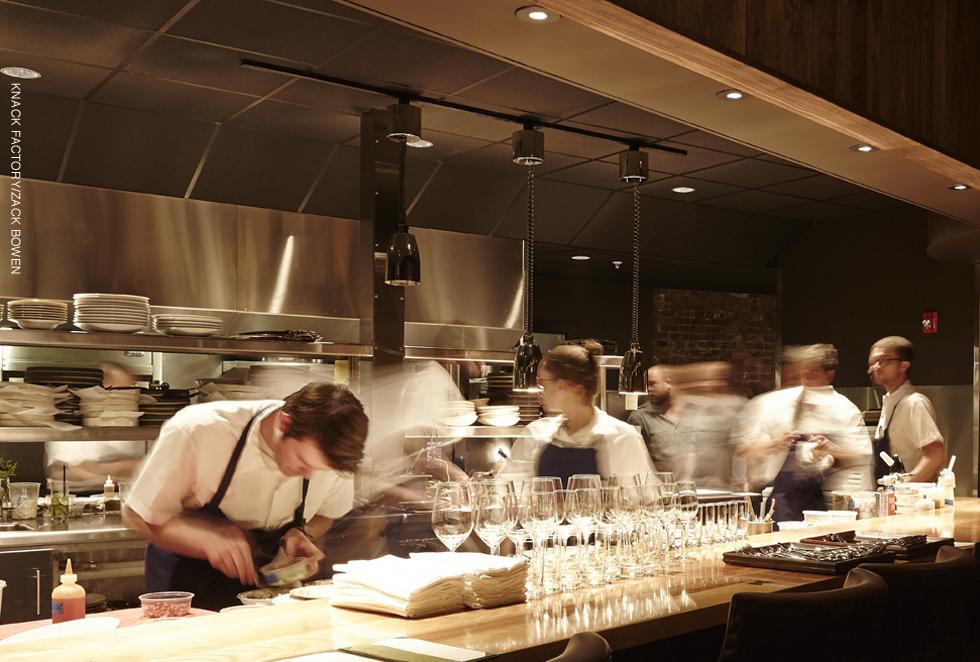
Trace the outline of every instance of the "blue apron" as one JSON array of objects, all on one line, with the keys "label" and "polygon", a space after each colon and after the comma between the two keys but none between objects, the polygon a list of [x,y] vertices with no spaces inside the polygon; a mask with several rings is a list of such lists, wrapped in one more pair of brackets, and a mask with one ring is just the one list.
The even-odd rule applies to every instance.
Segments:
[{"label": "blue apron", "polygon": [[549,443],[540,453],[536,475],[541,476],[555,476],[561,479],[563,487],[567,488],[569,479],[574,474],[598,474],[595,448],[568,448]]},{"label": "blue apron", "polygon": [[[784,521],[803,521],[803,510],[825,510],[825,504],[822,487],[823,475],[804,471],[797,458],[797,440],[794,439],[788,450],[787,456],[773,483],[772,497],[775,501],[773,520],[777,522]],[[804,412],[804,401],[808,392],[804,388],[795,404],[791,428],[798,428]]]},{"label": "blue apron", "polygon": [[[207,560],[181,556],[148,543],[145,562],[145,583],[147,592],[178,590],[194,592],[193,607],[216,610],[238,604],[237,593],[257,588],[245,585],[213,568]],[[309,481],[304,479],[301,504],[296,508],[291,522],[273,531],[253,530],[249,533],[259,550],[254,563],[258,567],[271,561],[278,549],[282,537],[288,529],[302,527],[304,520],[305,501]],[[253,424],[263,411],[253,416],[245,427],[231,456],[217,490],[210,502],[200,510],[217,519],[227,519],[220,509],[220,505],[230,484]]]}]

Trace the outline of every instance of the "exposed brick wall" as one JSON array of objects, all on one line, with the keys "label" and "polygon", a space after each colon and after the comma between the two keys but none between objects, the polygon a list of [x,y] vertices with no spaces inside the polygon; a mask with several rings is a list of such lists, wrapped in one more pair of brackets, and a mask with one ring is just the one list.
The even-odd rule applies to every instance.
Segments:
[{"label": "exposed brick wall", "polygon": [[774,388],[774,372],[778,347],[777,320],[777,296],[770,295],[654,288],[653,293],[653,337],[654,353],[661,363],[677,364],[711,360],[729,361],[733,366],[733,387],[748,396]]}]

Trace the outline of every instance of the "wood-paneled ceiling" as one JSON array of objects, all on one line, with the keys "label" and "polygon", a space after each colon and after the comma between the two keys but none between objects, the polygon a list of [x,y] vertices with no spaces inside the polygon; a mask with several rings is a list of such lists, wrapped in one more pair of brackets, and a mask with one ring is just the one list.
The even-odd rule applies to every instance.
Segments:
[{"label": "wood-paneled ceiling", "polygon": [[[0,66],[22,65],[42,72],[43,78],[25,82],[26,177],[343,217],[358,218],[359,115],[392,103],[389,97],[241,68],[242,58],[266,61],[628,137],[639,136],[688,150],[688,157],[651,151],[651,178],[641,186],[644,280],[663,284],[758,291],[775,287],[771,267],[782,251],[814,223],[903,207],[904,203],[666,117],[613,100],[500,59],[452,44],[329,0],[163,0],[79,2],[68,0],[0,0]],[[424,133],[436,146],[410,152],[408,182],[413,225],[520,239],[524,237],[524,169],[510,162],[510,134],[519,127],[504,121],[434,106],[423,106]],[[614,279],[627,276],[611,262],[626,259],[629,246],[630,193],[617,178],[618,143],[546,130],[547,163],[538,168],[537,211],[542,267],[552,273]],[[571,263],[570,255],[591,254],[590,263]],[[684,196],[670,189],[682,184],[697,190]]]}]

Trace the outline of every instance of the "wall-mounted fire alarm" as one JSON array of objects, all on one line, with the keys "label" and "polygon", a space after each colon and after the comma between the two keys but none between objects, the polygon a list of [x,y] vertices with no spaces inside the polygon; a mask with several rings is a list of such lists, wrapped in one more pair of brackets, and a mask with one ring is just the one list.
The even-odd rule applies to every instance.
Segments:
[{"label": "wall-mounted fire alarm", "polygon": [[923,334],[933,334],[938,332],[938,312],[932,311],[928,312],[923,312],[921,322]]}]

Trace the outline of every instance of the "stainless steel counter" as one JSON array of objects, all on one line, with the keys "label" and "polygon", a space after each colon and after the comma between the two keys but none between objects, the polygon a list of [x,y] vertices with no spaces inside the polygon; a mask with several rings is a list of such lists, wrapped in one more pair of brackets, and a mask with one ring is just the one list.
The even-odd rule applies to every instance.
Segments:
[{"label": "stainless steel counter", "polygon": [[[120,515],[103,515],[87,515],[58,524],[36,520],[3,523],[0,527],[0,549],[29,548],[72,545],[88,543],[103,543],[139,540],[138,536],[123,525]],[[20,525],[13,530],[5,529],[9,524]]]}]

